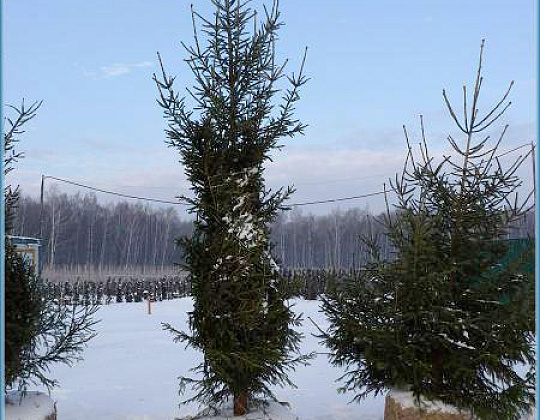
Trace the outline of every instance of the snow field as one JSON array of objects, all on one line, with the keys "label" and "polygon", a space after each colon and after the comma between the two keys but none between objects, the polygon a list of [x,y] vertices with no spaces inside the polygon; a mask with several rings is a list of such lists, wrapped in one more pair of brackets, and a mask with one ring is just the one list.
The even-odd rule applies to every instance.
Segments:
[{"label": "snow field", "polygon": [[[161,323],[168,322],[176,328],[187,331],[187,314],[192,308],[192,298],[185,298],[152,303],[152,315],[147,314],[147,302],[114,304],[101,307],[97,314],[101,321],[96,327],[98,334],[89,344],[84,353],[84,360],[72,366],[54,365],[50,375],[59,380],[60,387],[52,391],[52,398],[57,402],[58,420],[172,420],[198,414],[204,408],[194,404],[179,407],[179,402],[190,397],[189,390],[183,397],[178,394],[178,376],[191,376],[189,370],[203,360],[201,354],[181,344],[174,343],[170,334],[162,330]],[[301,347],[303,353],[314,351],[318,353],[309,366],[300,366],[289,376],[298,388],[274,389],[279,402],[289,402],[292,412],[289,416],[281,406],[275,405],[268,413],[280,415],[253,419],[248,415],[244,420],[359,420],[383,420],[384,410],[384,396],[371,397],[361,403],[349,403],[353,394],[337,394],[338,384],[334,381],[344,372],[340,369],[331,366],[326,355],[327,351],[314,336],[318,331],[308,317],[324,330],[329,325],[325,317],[319,310],[319,302],[300,299],[291,302],[295,311],[303,314],[303,323],[300,330],[304,335]],[[408,401],[407,396],[399,395],[403,401]],[[523,366],[518,372],[526,372]]]},{"label": "snow field", "polygon": [[[104,305],[96,315],[102,320],[96,327],[98,334],[89,344],[84,353],[84,360],[71,367],[60,365],[53,366],[52,375],[60,381],[60,387],[52,391],[52,398],[57,401],[58,418],[62,420],[170,420],[196,414],[203,408],[196,405],[178,407],[179,402],[188,396],[178,396],[178,376],[191,376],[189,370],[202,360],[201,354],[180,344],[173,343],[172,336],[161,329],[161,322],[168,322],[177,328],[187,330],[187,313],[192,307],[191,297],[152,303],[152,315],[147,315],[147,302]],[[279,401],[288,402],[294,415],[301,420],[383,420],[384,397],[372,398],[360,404],[348,404],[353,395],[338,395],[335,381],[341,374],[340,370],[331,366],[325,354],[319,354],[308,367],[299,366],[290,376],[299,389],[276,389],[276,395]],[[302,352],[326,353],[326,349],[310,334],[318,332],[316,327],[307,319],[309,315],[323,330],[327,325],[324,315],[319,313],[319,301],[294,300],[294,311],[304,313],[304,321],[300,330],[305,335],[302,345]]]}]

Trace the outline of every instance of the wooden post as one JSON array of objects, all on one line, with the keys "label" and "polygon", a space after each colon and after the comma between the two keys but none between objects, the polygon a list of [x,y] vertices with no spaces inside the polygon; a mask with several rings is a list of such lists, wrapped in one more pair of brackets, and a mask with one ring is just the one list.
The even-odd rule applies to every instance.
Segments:
[{"label": "wooden post", "polygon": [[535,146],[534,142],[531,142],[532,167],[533,177],[533,195],[534,201],[536,204],[536,174],[535,161],[536,159]]},{"label": "wooden post", "polygon": [[147,300],[148,300],[148,314],[150,315],[152,314],[151,309],[151,297],[149,293]]},{"label": "wooden post", "polygon": [[44,196],[44,183],[45,177],[43,174],[41,178],[40,199],[40,211],[39,228],[40,226],[39,239],[42,240],[43,238],[43,216]]},{"label": "wooden post", "polygon": [[42,272],[44,254],[45,254],[43,242],[43,227],[44,205],[44,191],[45,175],[41,175],[40,198],[40,202],[39,225],[39,240],[40,240],[38,252],[37,265],[37,271],[40,277]]}]

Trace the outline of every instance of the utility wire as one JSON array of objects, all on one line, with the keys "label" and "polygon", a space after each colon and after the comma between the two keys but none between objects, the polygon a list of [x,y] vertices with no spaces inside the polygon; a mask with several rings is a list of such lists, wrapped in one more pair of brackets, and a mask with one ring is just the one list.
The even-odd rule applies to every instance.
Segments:
[{"label": "utility wire", "polygon": [[132,199],[144,200],[154,202],[166,204],[181,205],[187,205],[186,203],[182,203],[178,202],[160,199],[144,197],[130,195],[112,191],[106,190],[72,181],[48,175],[44,175],[44,178],[54,179],[55,180],[87,189],[103,193]]},{"label": "utility wire", "polygon": [[[152,198],[130,195],[103,189],[64,179],[48,175],[44,175],[44,178],[52,179],[69,184],[95,191],[107,194],[133,199],[143,200],[167,204],[178,205],[188,205],[184,203]],[[389,191],[377,191],[379,192],[369,193],[363,195],[339,198],[330,199],[308,202],[291,204],[287,206],[302,206],[316,204],[329,203],[369,197],[383,194]]]},{"label": "utility wire", "polygon": [[531,147],[531,151],[535,146],[535,143],[526,143],[515,148],[502,153],[496,156],[498,158],[506,155],[523,148],[526,147]]},{"label": "utility wire", "polygon": [[384,191],[380,191],[361,195],[357,196],[353,196],[340,198],[329,199],[309,202],[297,203],[286,205],[292,207],[309,205],[318,204],[331,203],[344,201],[363,198],[379,195],[389,192],[388,190]]},{"label": "utility wire", "polygon": [[[177,202],[153,198],[139,196],[135,196],[103,189],[64,179],[48,175],[44,175],[44,178],[52,179],[69,184],[95,191],[107,194],[133,199],[143,200],[167,204],[180,205],[188,205],[185,203]],[[347,197],[330,199],[299,203],[294,203],[287,206],[301,206],[337,202],[363,198],[384,194],[384,193],[389,191],[377,191],[379,192],[370,193],[357,196],[353,196]]]},{"label": "utility wire", "polygon": [[[189,205],[186,203],[139,196],[130,195],[113,191],[103,189],[68,180],[48,175],[44,175],[43,178],[47,178],[95,191],[121,197],[165,204],[180,205]],[[386,190],[383,190],[356,196],[319,200],[307,202],[289,204],[288,207],[297,207],[318,204],[332,203],[360,199],[385,194],[390,191]],[[523,148],[526,147],[534,147],[534,143],[527,143],[497,155],[497,157],[501,157]],[[237,173],[242,173],[243,171]]]}]

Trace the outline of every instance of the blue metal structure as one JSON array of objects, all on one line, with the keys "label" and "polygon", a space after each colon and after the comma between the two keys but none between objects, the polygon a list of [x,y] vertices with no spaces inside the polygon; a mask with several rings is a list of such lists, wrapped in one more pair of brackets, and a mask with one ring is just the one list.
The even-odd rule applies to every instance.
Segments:
[{"label": "blue metal structure", "polygon": [[41,246],[42,242],[41,239],[29,237],[7,235],[11,243],[15,247],[15,251],[23,255],[28,262],[33,266],[35,272],[39,277],[41,274],[43,265],[42,256]]}]

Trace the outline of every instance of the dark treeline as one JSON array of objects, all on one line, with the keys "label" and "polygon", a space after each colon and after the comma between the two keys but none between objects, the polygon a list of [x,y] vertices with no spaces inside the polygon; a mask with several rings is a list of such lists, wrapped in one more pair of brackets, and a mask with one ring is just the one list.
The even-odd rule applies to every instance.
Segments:
[{"label": "dark treeline", "polygon": [[[74,195],[52,193],[47,195],[44,202],[42,220],[43,237],[42,252],[44,265],[50,267],[84,265],[96,268],[146,266],[165,267],[179,261],[181,256],[174,242],[174,238],[191,233],[192,225],[191,221],[182,221],[174,208],[153,208],[144,204],[122,202],[114,204],[100,204],[94,194]],[[40,204],[38,200],[25,196],[19,200],[14,234],[22,236],[39,237],[40,229]]]},{"label": "dark treeline", "polygon": [[379,221],[381,216],[373,216],[368,210],[355,208],[344,211],[334,210],[329,214],[318,216],[311,214],[306,214],[296,209],[284,214],[272,227],[272,240],[275,245],[274,253],[281,265],[286,268],[347,268],[360,267],[365,263],[367,256],[367,250],[360,238],[365,235],[372,234],[378,237],[382,255],[388,255],[391,250],[387,238],[383,235],[384,230],[382,225]]},{"label": "dark treeline", "polygon": [[[359,268],[365,265],[368,256],[368,249],[360,237],[371,236],[376,236],[381,255],[385,258],[391,258],[393,249],[387,237],[382,223],[383,215],[373,215],[367,210],[355,208],[344,211],[334,210],[328,215],[316,216],[293,210],[285,214],[274,225],[272,231],[272,239],[275,246],[274,253],[284,268],[335,268],[344,269]],[[515,223],[508,233],[508,238],[522,238],[534,235],[534,213],[531,211]]]},{"label": "dark treeline", "polygon": [[[192,230],[192,221],[183,220],[175,207],[157,208],[139,203],[123,202],[112,204],[100,204],[94,194],[61,194],[53,191],[47,195],[44,202],[42,219],[44,265],[49,268],[83,266],[96,268],[115,267],[127,270],[134,267],[154,267],[163,269],[181,261],[182,253],[173,240],[184,235],[189,235]],[[355,208],[344,211],[334,210],[326,215],[318,216],[295,210],[283,214],[272,226],[273,253],[283,268],[349,268],[360,267],[366,262],[367,252],[359,237],[372,233],[378,236],[382,254],[388,256],[391,250],[378,216],[374,216],[364,209]],[[14,235],[40,237],[40,201],[24,195],[19,202],[14,231]],[[509,236],[516,237],[532,236],[534,231],[534,215],[531,213],[517,225]]]}]

